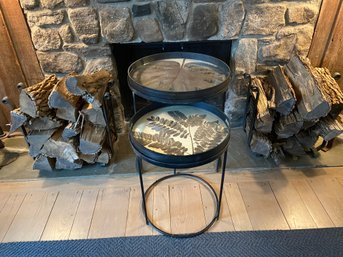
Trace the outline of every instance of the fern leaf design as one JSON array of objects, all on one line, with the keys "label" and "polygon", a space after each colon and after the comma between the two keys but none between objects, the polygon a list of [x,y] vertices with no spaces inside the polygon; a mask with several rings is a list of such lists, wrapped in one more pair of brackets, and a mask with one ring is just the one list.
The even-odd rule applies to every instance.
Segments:
[{"label": "fern leaf design", "polygon": [[188,127],[187,120],[187,116],[183,113],[180,111],[168,111],[168,113],[174,120],[178,122],[185,127]]},{"label": "fern leaf design", "polygon": [[179,122],[172,120],[159,117],[152,116],[147,119],[149,122],[147,125],[152,128],[152,129],[161,133],[163,132],[164,133],[170,136],[179,136],[182,138],[187,138],[189,134],[188,130],[182,126]]},{"label": "fern leaf design", "polygon": [[196,131],[194,135],[194,141],[196,146],[194,150],[195,153],[200,153],[212,149],[218,145],[226,136],[228,132],[226,128],[217,122],[204,122]]},{"label": "fern leaf design", "polygon": [[187,151],[188,149],[182,145],[182,143],[178,141],[176,141],[172,138],[170,138],[168,134],[161,132],[163,133],[155,134],[153,135],[142,132],[134,132],[134,136],[137,141],[139,142],[145,147],[152,150],[152,149],[156,149],[164,153],[164,154],[180,156],[184,155]]},{"label": "fern leaf design", "polygon": [[187,123],[190,127],[200,126],[205,122],[206,114],[198,115],[200,114],[194,114],[196,115],[192,115],[188,116]]}]

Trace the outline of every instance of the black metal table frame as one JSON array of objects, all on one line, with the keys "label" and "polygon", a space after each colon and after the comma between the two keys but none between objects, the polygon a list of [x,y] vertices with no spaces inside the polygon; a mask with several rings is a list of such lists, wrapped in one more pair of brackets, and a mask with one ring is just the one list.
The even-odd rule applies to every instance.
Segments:
[{"label": "black metal table frame", "polygon": [[[221,143],[216,148],[203,153],[189,156],[181,156],[163,155],[152,152],[147,149],[142,145],[136,143],[130,132],[129,137],[131,145],[136,155],[136,168],[139,175],[142,198],[142,205],[143,211],[147,225],[151,225],[160,232],[165,235],[180,238],[190,237],[198,235],[208,230],[214,223],[219,218],[222,198],[225,175],[225,171],[230,132],[225,140]],[[209,98],[208,96],[216,96],[226,92],[230,78],[230,68],[222,61],[210,56],[196,53],[184,52],[171,52],[169,53],[162,53],[149,56],[142,58],[131,64],[128,70],[128,84],[132,91],[134,115],[131,120],[131,126],[134,122],[135,117],[141,117],[136,108],[136,95],[153,102],[175,105],[176,104],[187,104],[204,101]],[[175,234],[166,231],[152,222],[147,213],[146,202],[150,193],[159,183],[172,178],[181,176],[199,181],[213,194],[215,211],[212,220],[203,228],[196,232],[183,234]],[[223,73],[227,75],[224,81],[210,88],[196,91],[178,92],[166,92],[146,87],[147,86],[141,84],[131,77],[131,71],[147,62],[159,60],[166,58],[187,58],[209,62],[216,65]],[[175,169],[186,168],[192,168],[209,163],[217,159],[217,164],[216,171],[222,170],[219,193],[218,194],[210,184],[202,178],[196,175],[187,173],[177,173]],[[144,184],[142,166],[142,159],[156,166],[170,168],[174,169],[174,173],[163,177],[157,180],[145,191]],[[225,116],[222,112],[215,110],[207,104],[202,103],[196,105],[201,108],[204,107],[209,111],[215,113],[220,117]],[[225,120],[229,129],[230,127],[226,116]],[[148,106],[143,109],[149,109]]]},{"label": "black metal table frame", "polygon": [[[168,156],[156,153],[149,150],[135,141],[134,137],[129,132],[129,141],[136,155],[136,169],[139,176],[142,199],[142,207],[145,219],[147,225],[151,225],[161,233],[168,236],[180,238],[191,237],[199,235],[208,230],[213,224],[219,218],[222,198],[225,175],[225,170],[227,159],[227,152],[230,136],[230,132],[222,143],[218,145],[217,149],[195,155],[185,156]],[[212,194],[215,200],[215,211],[212,220],[203,228],[196,232],[184,234],[173,234],[162,229],[152,222],[147,213],[146,202],[151,191],[161,182],[178,176],[182,176],[196,180],[202,183]],[[176,169],[192,168],[207,164],[217,159],[216,171],[219,172],[221,165],[221,177],[219,193],[217,194],[213,187],[206,181],[202,178],[196,175],[187,173],[177,173]],[[165,176],[155,181],[149,188],[145,190],[144,186],[142,166],[142,159],[154,165],[161,167],[170,168],[174,170],[173,174]],[[165,104],[155,103],[140,110],[131,120],[131,128],[139,117],[143,116],[143,114],[156,108],[166,106]],[[199,108],[203,108],[216,114],[220,117],[220,115],[224,116],[224,114],[215,107],[209,104],[203,103],[190,104]],[[225,122],[229,125],[226,117]]]},{"label": "black metal table frame", "polygon": [[[165,235],[177,238],[182,238],[193,237],[201,234],[208,230],[214,223],[215,221],[219,219],[220,213],[224,182],[225,178],[225,170],[227,158],[227,147],[224,153],[221,170],[221,177],[219,195],[219,197],[215,190],[207,181],[200,177],[196,175],[187,173],[177,173],[175,167],[173,174],[165,176],[157,180],[152,184],[145,190],[144,185],[142,167],[142,159],[151,163],[147,158],[142,158],[139,153],[136,152],[136,169],[139,175],[140,185],[142,197],[142,207],[145,219],[147,225],[151,225],[161,233]],[[212,219],[206,226],[198,231],[192,233],[174,234],[166,231],[159,227],[153,222],[152,222],[147,213],[146,202],[148,198],[151,191],[161,182],[179,176],[187,177],[199,181],[211,192],[214,197],[216,210]],[[199,165],[195,165],[187,168],[197,167]],[[220,162],[219,160],[222,156],[218,156],[218,163]],[[219,170],[217,164],[217,173]],[[163,165],[160,166],[164,167]]]}]

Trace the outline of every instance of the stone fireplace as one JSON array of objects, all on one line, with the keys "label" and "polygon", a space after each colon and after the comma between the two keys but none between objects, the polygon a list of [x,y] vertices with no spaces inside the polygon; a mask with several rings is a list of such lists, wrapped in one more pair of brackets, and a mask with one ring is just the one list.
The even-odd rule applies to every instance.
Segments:
[{"label": "stone fireplace", "polygon": [[234,126],[241,125],[246,102],[247,88],[241,74],[262,75],[276,65],[286,63],[294,51],[306,56],[311,43],[313,32],[320,6],[321,0],[291,0],[287,1],[275,0],[188,0],[182,1],[130,0],[20,0],[23,9],[30,29],[33,43],[43,71],[46,75],[52,74],[63,75],[73,72],[82,73],[88,73],[103,68],[110,70],[117,75],[117,68],[120,64],[115,59],[111,49],[111,44],[118,44],[167,42],[204,41],[232,40],[230,63],[233,77],[225,104],[225,111]]}]

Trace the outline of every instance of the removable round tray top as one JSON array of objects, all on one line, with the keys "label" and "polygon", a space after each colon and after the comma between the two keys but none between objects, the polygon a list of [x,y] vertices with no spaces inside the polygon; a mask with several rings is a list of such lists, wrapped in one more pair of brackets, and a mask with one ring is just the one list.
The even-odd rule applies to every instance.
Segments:
[{"label": "removable round tray top", "polygon": [[208,55],[186,52],[170,52],[152,55],[139,59],[130,66],[128,70],[128,82],[131,89],[138,95],[146,99],[158,102],[167,103],[190,103],[205,100],[218,94],[226,91],[229,81],[230,73],[230,69],[225,63],[218,59]]},{"label": "removable round tray top", "polygon": [[162,155],[175,156],[193,156],[216,149],[220,145],[229,138],[229,125],[214,113],[203,108],[193,105],[173,105],[166,106],[149,111],[137,119],[132,126],[130,132],[133,140],[148,150]]}]

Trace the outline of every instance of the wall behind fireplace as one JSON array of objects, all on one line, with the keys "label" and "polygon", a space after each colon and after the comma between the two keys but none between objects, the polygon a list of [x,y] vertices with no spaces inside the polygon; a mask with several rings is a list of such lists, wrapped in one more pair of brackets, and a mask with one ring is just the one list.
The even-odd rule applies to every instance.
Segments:
[{"label": "wall behind fireplace", "polygon": [[286,63],[293,52],[298,52],[303,55],[307,55],[311,42],[313,32],[320,6],[321,0],[181,0],[127,0],[20,0],[23,9],[30,29],[32,38],[42,70],[46,74],[56,73],[63,75],[71,72],[86,73],[94,71],[100,68],[104,68],[116,71],[116,65],[109,46],[111,43],[195,41],[200,40],[233,40],[230,65],[234,75],[228,95],[225,111],[234,125],[239,125],[243,117],[246,95],[246,84],[240,76],[245,72],[255,75],[263,74],[274,66]]}]

